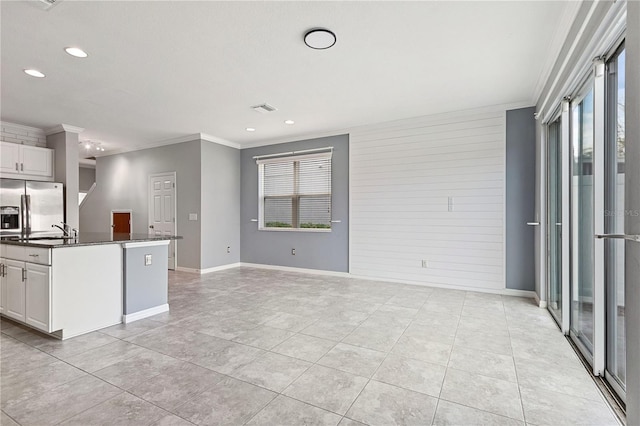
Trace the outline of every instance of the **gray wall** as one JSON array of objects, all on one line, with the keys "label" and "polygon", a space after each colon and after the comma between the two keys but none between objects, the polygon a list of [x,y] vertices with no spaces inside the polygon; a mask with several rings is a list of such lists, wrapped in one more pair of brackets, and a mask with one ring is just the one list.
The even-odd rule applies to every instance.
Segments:
[{"label": "gray wall", "polygon": [[54,181],[64,183],[65,213],[65,221],[73,228],[79,228],[79,206],[78,202],[79,182],[79,164],[78,141],[78,134],[64,131],[47,136],[47,147],[54,150]]},{"label": "gray wall", "polygon": [[[349,186],[349,135],[336,136],[260,147],[242,150],[241,155],[241,258],[242,262],[334,271],[348,272]],[[332,224],[332,231],[328,233],[285,231],[258,231],[258,224],[250,219],[258,219],[258,169],[253,156],[325,147],[333,145],[332,170],[332,218],[343,222]],[[296,248],[296,256],[291,255],[291,248]]]},{"label": "gray wall", "polygon": [[534,227],[526,225],[526,222],[533,222],[535,215],[536,154],[536,123],[534,117],[535,107],[506,111],[506,267],[506,287],[510,289],[529,290],[533,291],[535,287],[535,258]]},{"label": "gray wall", "polygon": [[[201,249],[201,269],[204,269],[240,262],[240,150],[205,141],[201,141],[201,177],[203,190],[201,196],[201,228],[202,232]],[[230,253],[227,253],[227,247],[230,247]]]},{"label": "gray wall", "polygon": [[110,232],[110,215],[112,209],[132,209],[133,233],[148,233],[148,176],[153,173],[176,172],[177,203],[177,234],[184,238],[177,243],[178,266],[189,268],[200,269],[201,253],[201,234],[200,221],[188,221],[188,213],[197,213],[200,219],[201,193],[201,140],[187,142],[109,156],[98,157],[96,167],[96,187],[91,195],[87,197],[80,216],[80,232]]},{"label": "gray wall", "polygon": [[[631,118],[626,120],[626,146],[625,209],[634,213],[625,216],[625,234],[640,235],[640,217],[635,213],[640,211],[640,192],[638,188],[640,181],[640,123],[637,119],[640,115],[640,51],[640,2],[632,1],[627,3],[626,74],[626,117]],[[634,242],[625,242],[625,258],[626,326],[627,406],[627,425],[640,425],[640,326],[640,258],[640,243]]]},{"label": "gray wall", "polygon": [[79,190],[83,192],[87,192],[91,187],[95,181],[96,172],[94,168],[80,167],[79,172]]},{"label": "gray wall", "polygon": [[[124,314],[131,314],[162,305],[168,304],[168,277],[167,273],[168,263],[168,245],[153,245],[155,246],[128,248],[124,250]],[[145,265],[145,255],[152,255],[152,265]]]}]

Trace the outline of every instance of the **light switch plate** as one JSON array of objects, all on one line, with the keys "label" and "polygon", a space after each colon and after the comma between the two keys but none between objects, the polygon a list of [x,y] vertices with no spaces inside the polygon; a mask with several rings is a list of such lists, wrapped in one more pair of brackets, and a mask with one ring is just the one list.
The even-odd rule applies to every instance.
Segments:
[{"label": "light switch plate", "polygon": [[198,220],[198,216],[197,213],[190,213],[189,216],[189,221],[196,221]]},{"label": "light switch plate", "polygon": [[144,257],[144,262],[145,266],[149,266],[152,265],[152,255],[150,254],[146,254]]}]

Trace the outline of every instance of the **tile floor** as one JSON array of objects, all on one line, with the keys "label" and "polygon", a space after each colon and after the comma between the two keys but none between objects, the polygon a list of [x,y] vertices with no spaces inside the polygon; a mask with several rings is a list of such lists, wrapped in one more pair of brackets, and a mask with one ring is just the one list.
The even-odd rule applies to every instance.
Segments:
[{"label": "tile floor", "polygon": [[242,268],[200,276],[183,273],[170,273],[170,312],[126,325],[119,325],[65,341],[51,339],[3,319],[1,323],[1,425],[45,425],[188,425],[192,424],[239,425],[395,425],[501,425],[618,424],[584,368],[547,313],[527,299],[371,281]]}]

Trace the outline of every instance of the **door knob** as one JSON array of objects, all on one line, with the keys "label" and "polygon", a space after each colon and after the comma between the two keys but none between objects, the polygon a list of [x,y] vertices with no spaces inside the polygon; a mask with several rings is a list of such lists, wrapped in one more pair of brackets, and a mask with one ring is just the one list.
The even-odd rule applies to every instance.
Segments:
[{"label": "door knob", "polygon": [[113,228],[114,228],[117,226],[114,224],[110,226]]},{"label": "door knob", "polygon": [[527,222],[526,224],[529,226],[537,226],[541,224],[538,222]]},{"label": "door knob", "polygon": [[150,230],[151,229],[154,229],[154,225],[149,225]]}]

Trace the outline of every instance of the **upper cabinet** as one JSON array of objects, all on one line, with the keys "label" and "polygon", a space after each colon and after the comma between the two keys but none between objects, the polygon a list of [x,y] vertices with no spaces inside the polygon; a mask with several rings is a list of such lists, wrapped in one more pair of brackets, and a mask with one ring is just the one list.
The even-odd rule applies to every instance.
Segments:
[{"label": "upper cabinet", "polygon": [[53,164],[53,150],[46,148],[4,142],[0,142],[0,176],[10,178],[53,181],[53,173],[54,169]]}]

